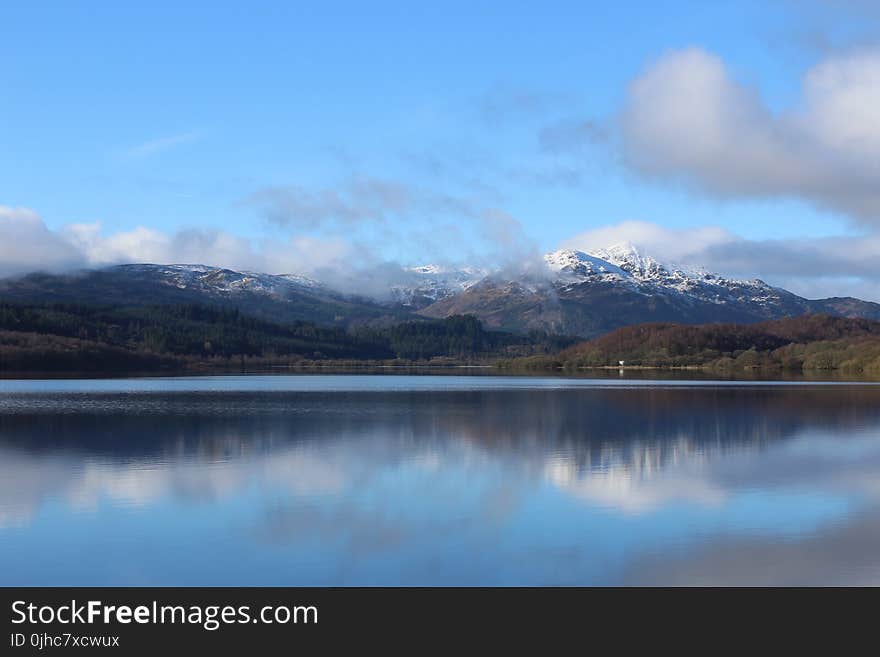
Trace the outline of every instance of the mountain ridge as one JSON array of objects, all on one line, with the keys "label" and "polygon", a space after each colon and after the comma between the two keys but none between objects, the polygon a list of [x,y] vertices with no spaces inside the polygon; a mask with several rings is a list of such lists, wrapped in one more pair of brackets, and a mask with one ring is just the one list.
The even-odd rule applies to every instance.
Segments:
[{"label": "mountain ridge", "polygon": [[713,322],[749,323],[813,313],[880,319],[880,304],[847,297],[810,300],[756,278],[748,280],[727,277],[705,269],[677,267],[663,264],[628,244],[586,252],[564,248],[545,255],[544,260],[550,276],[546,278],[524,277],[517,281],[498,281],[489,277],[454,296],[443,299],[418,311],[428,317],[442,317],[449,313],[474,314],[492,327],[520,331],[538,329],[590,337],[627,325],[649,322],[676,322],[694,324]]},{"label": "mountain ridge", "polygon": [[425,265],[403,268],[400,277],[387,285],[386,293],[372,297],[348,293],[322,281],[300,274],[271,274],[194,264],[124,264],[63,275],[38,273],[0,280],[0,299],[24,302],[77,302],[127,304],[208,302],[237,308],[263,318],[279,321],[305,320],[334,326],[383,325],[420,317],[437,319],[455,315],[474,315],[489,328],[523,333],[535,330],[590,338],[623,326],[648,322],[675,322],[693,324],[716,322],[750,323],[813,313],[880,319],[880,304],[847,296],[810,300],[758,279],[735,279],[703,269],[664,264],[626,243],[587,252],[564,248],[544,255],[540,265],[511,274],[508,270],[473,267],[459,268]]}]

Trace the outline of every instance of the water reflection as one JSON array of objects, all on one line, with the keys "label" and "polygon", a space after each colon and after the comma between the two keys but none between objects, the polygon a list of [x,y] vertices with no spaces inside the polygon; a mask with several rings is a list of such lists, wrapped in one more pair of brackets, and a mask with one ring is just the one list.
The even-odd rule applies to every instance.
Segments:
[{"label": "water reflection", "polygon": [[880,575],[880,388],[869,386],[671,386],[542,388],[461,386],[409,391],[397,381],[387,390],[381,377],[373,377],[374,390],[237,390],[13,392],[0,396],[0,558],[9,566],[0,577],[1,584],[507,584],[712,583],[879,583]]}]

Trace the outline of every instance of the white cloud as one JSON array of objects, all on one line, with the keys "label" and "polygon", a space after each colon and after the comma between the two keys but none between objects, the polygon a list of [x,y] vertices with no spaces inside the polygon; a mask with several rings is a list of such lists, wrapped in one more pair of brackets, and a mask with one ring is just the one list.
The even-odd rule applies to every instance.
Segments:
[{"label": "white cloud", "polygon": [[623,243],[635,245],[660,261],[669,262],[683,262],[690,261],[711,246],[728,243],[737,239],[733,234],[721,227],[710,226],[682,229],[669,228],[650,222],[630,220],[600,227],[583,232],[567,240],[562,247],[588,251]]},{"label": "white cloud", "polygon": [[0,207],[0,277],[38,271],[53,272],[123,263],[196,263],[274,273],[311,273],[323,268],[338,267],[343,263],[361,264],[352,245],[340,239],[293,236],[287,239],[254,241],[216,229],[186,229],[168,233],[141,226],[130,230],[104,234],[100,222],[70,224],[58,230],[49,229],[40,216],[32,209]]},{"label": "white cloud", "polygon": [[880,226],[880,111],[880,49],[833,54],[809,70],[803,78],[803,101],[789,112],[773,113],[756,90],[735,80],[719,57],[696,47],[664,55],[631,84],[626,106],[619,119],[625,162],[646,176],[680,181],[704,193],[735,197],[795,197],[846,214],[869,225]]},{"label": "white cloud", "polygon": [[[305,234],[293,234],[285,238],[270,236],[259,239],[248,239],[218,229],[194,228],[165,232],[141,226],[128,230],[106,233],[100,222],[67,224],[58,230],[49,229],[38,214],[31,210],[0,207],[0,277],[25,274],[37,271],[53,273],[127,263],[197,264],[277,274],[291,273],[311,276],[333,288],[343,289],[350,293],[379,298],[389,295],[393,285],[413,282],[413,274],[398,263],[385,260],[373,245],[361,243],[353,236],[317,236]],[[514,228],[519,225],[511,217],[505,217]]]},{"label": "white cloud", "polygon": [[245,199],[244,204],[257,208],[268,221],[281,226],[309,229],[332,226],[345,227],[360,223],[386,223],[396,219],[427,219],[439,215],[474,216],[477,212],[470,200],[454,195],[427,189],[400,181],[366,176],[356,176],[335,187],[312,189],[294,185],[264,187]]},{"label": "white cloud", "polygon": [[138,159],[148,157],[171,149],[184,144],[192,143],[201,139],[201,133],[197,132],[187,132],[158,138],[147,141],[132,147],[125,151],[125,156],[132,159]]},{"label": "white cloud", "polygon": [[86,262],[81,252],[61,235],[49,230],[38,214],[30,209],[0,206],[0,277],[34,269],[36,262],[44,271],[55,271],[81,266]]}]

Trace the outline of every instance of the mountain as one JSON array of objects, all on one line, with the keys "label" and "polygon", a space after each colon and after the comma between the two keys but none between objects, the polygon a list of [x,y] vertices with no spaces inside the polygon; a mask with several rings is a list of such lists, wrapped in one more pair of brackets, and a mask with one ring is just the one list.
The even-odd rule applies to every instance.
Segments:
[{"label": "mountain", "polygon": [[199,303],[239,309],[253,316],[273,321],[286,322],[302,320],[329,326],[387,325],[415,317],[407,309],[340,294],[309,278],[297,275],[274,275],[197,265],[128,264],[61,275],[38,273],[16,278],[0,280],[0,300],[24,303],[42,303],[51,302],[100,304],[116,306]]},{"label": "mountain", "polygon": [[392,285],[390,289],[392,301],[409,308],[419,309],[464,291],[484,278],[489,274],[488,270],[474,267],[467,267],[459,269],[452,269],[438,265],[431,264],[405,268],[403,274],[403,281]]},{"label": "mountain", "polygon": [[623,326],[648,322],[703,323],[749,323],[813,313],[880,320],[880,304],[847,297],[810,300],[757,279],[745,280],[729,278],[710,271],[664,264],[627,244],[593,251],[559,250],[544,256],[543,266],[527,268],[527,273],[510,274],[511,269],[467,267],[456,269],[431,264],[391,271],[393,284],[362,280],[376,290],[376,299],[348,294],[319,281],[298,274],[274,275],[197,265],[122,265],[64,275],[35,274],[0,281],[0,300],[25,303],[72,302],[113,305],[136,305],[198,303],[237,308],[251,315],[271,321],[309,321],[328,326],[383,326],[420,317],[438,319],[456,315],[475,315],[489,328],[523,333],[534,330],[590,338]]},{"label": "mountain", "polygon": [[544,256],[546,271],[541,275],[532,274],[511,280],[492,275],[460,292],[421,309],[419,313],[429,317],[441,317],[451,314],[474,314],[491,327],[519,331],[538,329],[590,338],[623,326],[648,322],[672,322],[694,324],[716,322],[745,323],[813,313],[880,319],[880,304],[849,298],[809,300],[756,279],[744,280],[729,278],[704,270],[665,265],[626,244],[587,253],[573,250],[559,250]]}]

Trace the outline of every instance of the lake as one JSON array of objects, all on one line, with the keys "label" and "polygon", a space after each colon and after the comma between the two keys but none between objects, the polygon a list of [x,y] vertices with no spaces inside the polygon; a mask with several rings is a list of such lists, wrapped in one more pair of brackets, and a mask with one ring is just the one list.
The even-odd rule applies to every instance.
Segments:
[{"label": "lake", "polygon": [[880,585],[880,386],[870,384],[677,381],[482,376],[300,375],[76,380],[3,380],[0,389],[0,585]]}]

